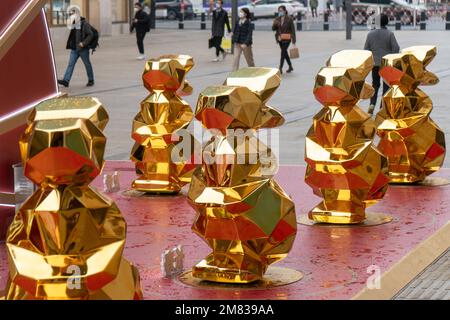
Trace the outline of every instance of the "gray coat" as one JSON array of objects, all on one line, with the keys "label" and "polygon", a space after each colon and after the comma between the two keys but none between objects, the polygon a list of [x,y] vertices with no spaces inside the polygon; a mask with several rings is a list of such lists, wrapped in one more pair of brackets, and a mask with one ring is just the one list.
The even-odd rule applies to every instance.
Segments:
[{"label": "gray coat", "polygon": [[367,36],[365,44],[364,49],[373,52],[374,64],[376,66],[380,66],[382,58],[385,55],[399,52],[399,46],[393,33],[389,30],[385,28],[371,30]]}]

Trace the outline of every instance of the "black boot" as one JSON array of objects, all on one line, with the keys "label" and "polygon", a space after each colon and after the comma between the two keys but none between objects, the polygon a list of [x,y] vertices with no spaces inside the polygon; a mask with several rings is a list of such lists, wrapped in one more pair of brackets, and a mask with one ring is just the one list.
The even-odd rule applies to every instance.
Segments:
[{"label": "black boot", "polygon": [[69,87],[69,82],[65,80],[60,80],[56,81],[59,82],[57,83],[65,87]]},{"label": "black boot", "polygon": [[94,81],[90,81],[85,85],[88,87],[94,86]]},{"label": "black boot", "polygon": [[285,72],[290,73],[295,70],[293,68],[292,66],[291,66],[290,65],[287,71]]}]

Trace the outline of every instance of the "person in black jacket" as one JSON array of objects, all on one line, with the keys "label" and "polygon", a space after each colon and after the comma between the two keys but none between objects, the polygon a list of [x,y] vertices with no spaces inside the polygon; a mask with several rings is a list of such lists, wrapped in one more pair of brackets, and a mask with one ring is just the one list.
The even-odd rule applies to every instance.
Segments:
[{"label": "person in black jacket", "polygon": [[232,36],[232,41],[234,45],[234,50],[233,71],[238,70],[239,68],[240,57],[242,53],[243,53],[249,67],[254,67],[255,65],[253,57],[252,46],[253,41],[252,37],[253,33],[253,28],[250,21],[250,13],[249,9],[244,7],[240,9],[239,14],[239,19],[235,24]]},{"label": "person in black jacket", "polygon": [[94,75],[92,65],[90,61],[90,53],[89,46],[94,38],[94,34],[91,27],[84,17],[81,18],[80,9],[77,5],[73,5],[68,8],[69,18],[67,22],[67,27],[71,30],[67,42],[66,49],[71,50],[68,66],[63,79],[58,81],[59,84],[68,87],[76,64],[80,56],[85,66],[88,78],[87,86],[94,86]]},{"label": "person in black jacket", "polygon": [[228,32],[231,32],[228,15],[227,11],[222,8],[222,0],[218,0],[216,9],[212,12],[212,36],[211,40],[213,45],[216,49],[216,58],[212,61],[216,62],[219,61],[220,52],[222,55],[222,59],[224,60],[226,56],[225,50],[221,47],[222,39],[224,36],[225,25],[227,28]]},{"label": "person in black jacket", "polygon": [[150,19],[148,14],[144,11],[141,3],[136,1],[135,6],[135,14],[133,22],[131,25],[130,32],[133,32],[134,28],[136,30],[136,34],[137,44],[139,52],[139,57],[138,55],[137,60],[144,60],[145,58],[144,44],[144,40],[146,33],[150,31]]},{"label": "person in black jacket", "polygon": [[274,21],[272,28],[275,33],[276,40],[279,45],[281,49],[281,55],[279,69],[282,74],[283,70],[284,62],[286,61],[289,67],[287,73],[293,72],[292,64],[289,56],[288,49],[291,43],[296,44],[296,35],[295,26],[292,18],[288,14],[286,7],[282,4],[278,9],[278,17]]}]

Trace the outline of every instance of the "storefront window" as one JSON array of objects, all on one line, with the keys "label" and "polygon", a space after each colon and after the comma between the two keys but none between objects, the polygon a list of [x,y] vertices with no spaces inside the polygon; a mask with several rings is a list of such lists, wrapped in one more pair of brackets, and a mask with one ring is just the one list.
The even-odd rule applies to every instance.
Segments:
[{"label": "storefront window", "polygon": [[70,5],[78,5],[80,8],[83,15],[87,14],[88,5],[88,1],[84,0],[49,0],[45,6],[46,13],[48,21],[51,26],[61,26],[66,25],[66,23],[68,16],[67,10]]}]

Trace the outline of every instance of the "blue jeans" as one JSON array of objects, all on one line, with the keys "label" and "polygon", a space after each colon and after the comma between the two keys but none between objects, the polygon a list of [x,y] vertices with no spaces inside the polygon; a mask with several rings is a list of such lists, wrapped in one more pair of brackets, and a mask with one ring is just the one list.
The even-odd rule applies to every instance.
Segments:
[{"label": "blue jeans", "polygon": [[86,48],[79,51],[75,50],[71,50],[70,55],[68,66],[65,73],[64,78],[65,81],[70,82],[76,64],[80,56],[85,66],[88,78],[88,81],[94,81],[94,75],[92,66],[89,55],[90,55],[90,49]]}]

